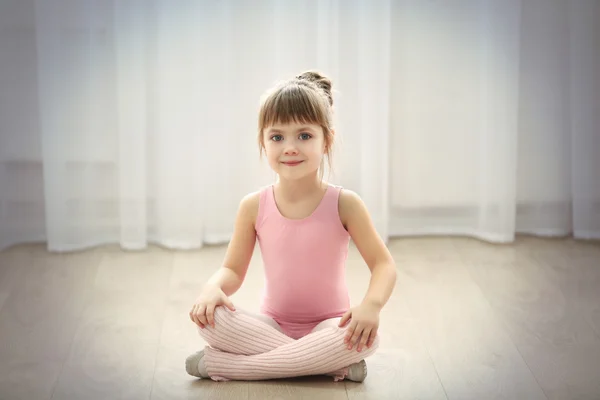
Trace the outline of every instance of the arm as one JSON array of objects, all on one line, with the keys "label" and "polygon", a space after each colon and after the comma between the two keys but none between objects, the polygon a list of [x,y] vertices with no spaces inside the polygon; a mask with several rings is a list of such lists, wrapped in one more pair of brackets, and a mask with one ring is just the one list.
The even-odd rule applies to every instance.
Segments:
[{"label": "arm", "polygon": [[351,320],[345,338],[345,342],[350,350],[355,344],[359,353],[364,346],[371,347],[377,335],[379,324],[379,313],[389,299],[395,286],[397,274],[394,261],[388,249],[376,230],[365,205],[358,195],[350,191],[343,191],[340,196],[340,217],[356,246],[371,272],[371,277],[367,291],[361,304],[351,309],[342,317],[339,326],[343,326]]},{"label": "arm", "polygon": [[340,214],[343,222],[356,246],[371,272],[371,277],[368,289],[362,303],[370,304],[381,310],[389,299],[395,286],[397,274],[394,260],[382,239],[376,231],[364,202],[358,195],[350,191],[343,191],[340,200]]},{"label": "arm", "polygon": [[255,244],[256,234],[254,227],[258,208],[259,194],[255,193],[247,196],[241,201],[236,218],[233,236],[229,244],[223,264],[211,277],[204,286],[199,296],[196,300],[190,312],[191,320],[203,329],[208,325],[214,326],[214,309],[222,304],[234,312],[235,308],[229,297],[237,291],[243,283]]},{"label": "arm", "polygon": [[258,210],[259,193],[252,193],[243,198],[239,206],[232,238],[228,246],[222,267],[217,270],[206,283],[206,286],[215,286],[222,290],[226,296],[231,296],[240,288],[245,278],[247,271],[254,249],[256,240],[255,223]]}]

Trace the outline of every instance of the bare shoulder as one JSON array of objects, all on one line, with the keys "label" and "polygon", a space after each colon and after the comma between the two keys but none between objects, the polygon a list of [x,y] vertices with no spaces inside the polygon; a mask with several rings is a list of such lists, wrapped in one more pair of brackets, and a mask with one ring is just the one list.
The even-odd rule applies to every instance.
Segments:
[{"label": "bare shoulder", "polygon": [[249,222],[251,221],[253,223],[255,222],[258,215],[260,199],[261,189],[247,194],[241,199],[239,206],[239,215]]},{"label": "bare shoulder", "polygon": [[367,212],[366,207],[361,197],[355,192],[351,190],[347,189],[343,189],[340,191],[339,202],[339,209],[340,219],[347,230],[350,217],[359,213],[363,213]]},{"label": "bare shoulder", "polygon": [[260,198],[260,192],[256,192],[245,195],[242,199],[239,204],[232,237],[228,245],[225,257],[224,264],[228,268],[235,272],[240,278],[243,281],[252,255],[256,240],[255,222]]},{"label": "bare shoulder", "polygon": [[341,191],[339,201],[339,208],[340,218],[369,268],[371,269],[379,263],[393,263],[393,260],[384,242],[378,233],[374,225],[371,217],[366,205],[359,195],[353,191],[345,189]]}]

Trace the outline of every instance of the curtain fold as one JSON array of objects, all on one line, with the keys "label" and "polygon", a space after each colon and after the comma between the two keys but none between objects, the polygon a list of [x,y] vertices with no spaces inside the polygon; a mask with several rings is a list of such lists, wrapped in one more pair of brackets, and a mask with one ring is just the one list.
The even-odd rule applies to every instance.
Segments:
[{"label": "curtain fold", "polygon": [[15,243],[45,240],[50,251],[69,251],[112,242],[128,249],[144,249],[150,242],[181,250],[229,241],[241,197],[276,181],[265,160],[259,160],[256,132],[259,98],[268,87],[307,69],[319,69],[333,80],[336,138],[333,167],[325,177],[363,196],[377,229],[384,238],[407,235],[467,235],[498,243],[512,242],[516,234],[567,235],[585,239],[600,238],[600,49],[600,3],[593,0],[566,2],[559,0],[458,0],[453,2],[337,0],[292,2],[277,0],[251,2],[194,0],[179,1],[9,0],[0,3],[0,249]]}]

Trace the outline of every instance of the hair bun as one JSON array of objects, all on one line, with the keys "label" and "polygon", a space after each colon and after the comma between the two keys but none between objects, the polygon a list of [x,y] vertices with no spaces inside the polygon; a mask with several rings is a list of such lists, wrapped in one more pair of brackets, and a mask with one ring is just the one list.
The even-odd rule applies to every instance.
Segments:
[{"label": "hair bun", "polygon": [[330,105],[333,105],[333,99],[331,91],[332,89],[332,83],[330,79],[316,71],[306,71],[296,77],[297,79],[301,80],[305,80],[313,83],[322,90],[326,95]]}]

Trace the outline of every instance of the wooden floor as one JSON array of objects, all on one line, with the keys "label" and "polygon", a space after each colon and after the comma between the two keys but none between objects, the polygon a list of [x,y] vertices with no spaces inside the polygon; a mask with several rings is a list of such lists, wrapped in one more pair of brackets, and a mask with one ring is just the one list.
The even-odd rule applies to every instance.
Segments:
[{"label": "wooden floor", "polygon": [[[178,252],[155,248],[142,252],[124,252],[113,246],[68,254],[48,254],[42,245],[17,246],[0,253],[0,400],[71,399],[397,399],[557,399],[600,399],[600,244],[595,243],[520,237],[513,246],[492,245],[465,238],[427,238],[394,240],[389,245],[397,261],[399,276],[396,290],[382,314],[380,352],[368,359],[369,376],[364,383],[332,382],[331,378],[309,378],[283,381],[218,383],[187,376],[184,366],[185,356],[204,346],[187,314],[202,284],[222,261],[225,247],[213,247],[191,252]],[[259,253],[255,254],[246,283],[232,299],[237,306],[257,311],[262,279],[261,262]],[[368,284],[369,272],[353,247],[348,260],[348,279],[353,302],[359,302]]]}]

